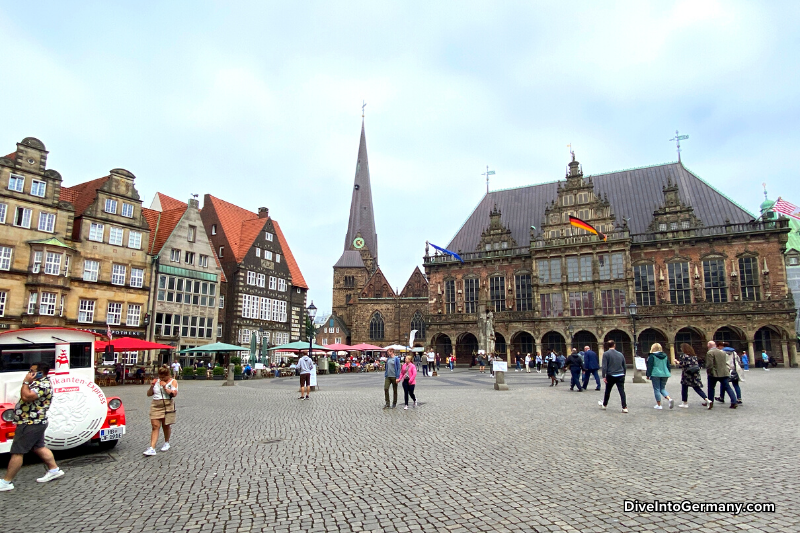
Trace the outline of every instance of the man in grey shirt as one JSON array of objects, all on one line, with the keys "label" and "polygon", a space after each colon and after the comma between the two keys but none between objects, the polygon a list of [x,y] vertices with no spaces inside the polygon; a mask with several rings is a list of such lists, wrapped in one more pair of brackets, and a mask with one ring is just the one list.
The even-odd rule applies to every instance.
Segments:
[{"label": "man in grey shirt", "polygon": [[387,351],[387,357],[384,376],[385,378],[384,386],[385,398],[385,403],[384,410],[390,407],[389,389],[391,385],[393,389],[393,403],[391,404],[391,408],[396,408],[398,394],[397,383],[397,379],[400,374],[400,362],[399,357],[395,356],[394,349],[390,348]]},{"label": "man in grey shirt", "polygon": [[[300,379],[300,391],[301,393],[300,400],[310,400],[310,379],[314,364],[311,358],[306,354],[299,359],[297,366],[298,371],[299,369]],[[305,397],[303,394],[305,388]]]},{"label": "man in grey shirt", "polygon": [[610,340],[605,343],[605,350],[602,361],[602,372],[603,380],[606,384],[605,395],[603,401],[597,401],[602,409],[606,409],[613,386],[617,386],[621,401],[623,414],[628,412],[624,386],[626,370],[626,363],[623,354],[615,349],[615,341]]}]

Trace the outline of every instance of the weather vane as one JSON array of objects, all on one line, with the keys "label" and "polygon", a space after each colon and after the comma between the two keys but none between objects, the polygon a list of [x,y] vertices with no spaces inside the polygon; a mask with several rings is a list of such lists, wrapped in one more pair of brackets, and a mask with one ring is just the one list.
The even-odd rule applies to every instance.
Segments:
[{"label": "weather vane", "polygon": [[495,171],[492,170],[490,171],[487,164],[486,171],[487,172],[480,174],[486,176],[486,189],[487,195],[489,192],[489,176],[491,175],[495,175]]},{"label": "weather vane", "polygon": [[364,118],[364,114],[365,106],[367,105],[363,99],[362,102],[362,119]]},{"label": "weather vane", "polygon": [[575,159],[575,155],[573,149],[572,151],[572,146],[570,142],[567,146],[569,149],[570,155],[571,153],[572,161],[576,160]]},{"label": "weather vane", "polygon": [[678,156],[678,161],[681,162],[681,151],[680,142],[681,140],[685,140],[689,138],[689,135],[679,135],[678,129],[677,131],[676,129],[676,134],[674,138],[669,140],[672,141],[676,141]]}]

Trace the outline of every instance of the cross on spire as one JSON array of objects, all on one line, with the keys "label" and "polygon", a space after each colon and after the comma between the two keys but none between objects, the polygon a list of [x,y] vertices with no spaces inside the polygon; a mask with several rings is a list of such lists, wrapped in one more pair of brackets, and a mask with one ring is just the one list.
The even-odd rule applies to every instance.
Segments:
[{"label": "cross on spire", "polygon": [[486,171],[487,172],[480,174],[486,177],[486,192],[488,195],[489,191],[489,176],[495,174],[495,171],[492,170],[490,171],[487,164]]}]

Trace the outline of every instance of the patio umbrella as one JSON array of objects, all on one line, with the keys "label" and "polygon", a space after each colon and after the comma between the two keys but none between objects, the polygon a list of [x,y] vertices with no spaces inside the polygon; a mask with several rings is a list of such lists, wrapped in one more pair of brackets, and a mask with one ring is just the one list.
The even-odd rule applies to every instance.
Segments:
[{"label": "patio umbrella", "polygon": [[102,350],[110,344],[113,347],[114,351],[134,351],[158,349],[174,349],[174,346],[151,342],[139,339],[128,337],[123,337],[112,340],[111,342],[99,341],[95,341],[95,350]]},{"label": "patio umbrella", "polygon": [[363,343],[356,345],[352,346],[352,350],[365,351],[385,351],[386,349],[381,347]]},{"label": "patio umbrella", "polygon": [[404,352],[408,351],[408,347],[397,344],[393,344],[395,345],[391,345],[384,348],[385,350],[392,349],[399,352]]},{"label": "patio umbrella", "polygon": [[257,342],[257,336],[252,334],[251,338],[249,351],[248,358],[248,363],[252,361],[254,363],[256,359],[256,354],[258,353]]},{"label": "patio umbrella", "polygon": [[354,347],[339,343],[334,343],[336,344],[331,344],[325,345],[325,348],[332,351],[352,351],[356,349]]},{"label": "patio umbrella", "polygon": [[247,351],[246,347],[239,346],[225,343],[213,343],[193,348],[182,350],[178,353],[216,352],[227,352],[234,351],[234,352]]},{"label": "patio umbrella", "polygon": [[[270,348],[269,350],[273,351],[292,350],[303,351],[307,351],[309,347],[309,343],[301,341],[296,341],[294,342]],[[311,348],[314,350],[330,351],[326,347],[315,344],[311,344]]]},{"label": "patio umbrella", "polygon": [[261,363],[267,365],[269,364],[269,362],[268,343],[264,342],[264,340],[262,336],[261,353]]}]

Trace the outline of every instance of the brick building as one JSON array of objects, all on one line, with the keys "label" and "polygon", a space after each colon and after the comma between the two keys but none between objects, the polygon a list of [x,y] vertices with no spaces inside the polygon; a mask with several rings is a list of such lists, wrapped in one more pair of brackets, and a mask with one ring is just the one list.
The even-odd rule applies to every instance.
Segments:
[{"label": "brick building", "polygon": [[[425,255],[425,267],[430,286],[426,341],[445,354],[455,351],[463,363],[478,349],[478,316],[487,309],[493,311],[497,352],[507,355],[589,345],[602,351],[602,342],[613,338],[631,363],[635,337],[642,353],[657,341],[672,355],[683,341],[693,345],[698,353],[704,353],[707,339],[728,340],[738,351],[767,351],[785,365],[796,364],[795,307],[787,285],[784,257],[788,231],[787,220],[758,220],[678,163],[585,177],[573,154],[565,180],[488,193],[446,248],[460,253],[463,263],[442,255]],[[607,241],[568,224],[570,215],[583,219],[607,235]],[[636,302],[636,318],[629,317],[629,304]]]},{"label": "brick building", "polygon": [[348,226],[343,253],[334,266],[333,291],[333,313],[342,320],[350,334],[345,343],[350,344],[368,343],[378,345],[407,344],[411,329],[418,330],[415,345],[421,345],[425,336],[425,315],[427,307],[428,285],[426,278],[418,268],[413,271],[400,294],[395,292],[379,267],[378,256],[378,241],[375,226],[364,124],[362,120],[362,125]]}]

